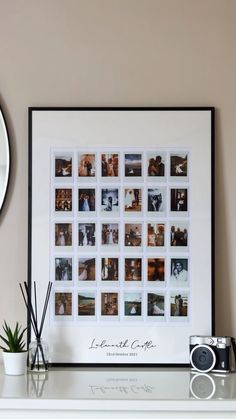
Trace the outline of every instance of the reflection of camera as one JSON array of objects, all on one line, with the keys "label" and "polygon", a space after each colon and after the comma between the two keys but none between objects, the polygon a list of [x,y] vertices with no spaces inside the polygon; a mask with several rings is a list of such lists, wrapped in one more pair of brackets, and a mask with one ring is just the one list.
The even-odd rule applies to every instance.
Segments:
[{"label": "reflection of camera", "polygon": [[221,372],[225,373],[230,371],[229,352],[231,344],[231,337],[219,337],[197,336],[190,336],[190,362],[194,370],[206,373],[210,371],[217,372]]},{"label": "reflection of camera", "polygon": [[190,385],[190,397],[193,397],[197,399],[210,399],[215,396],[216,386],[214,380],[211,375],[205,374],[200,373],[202,374],[195,373],[191,378]]},{"label": "reflection of camera", "polygon": [[235,397],[235,380],[233,380],[231,375],[227,374],[207,374],[203,373],[191,372],[190,376],[189,393],[190,398],[205,400],[214,399],[220,400],[229,399]]}]

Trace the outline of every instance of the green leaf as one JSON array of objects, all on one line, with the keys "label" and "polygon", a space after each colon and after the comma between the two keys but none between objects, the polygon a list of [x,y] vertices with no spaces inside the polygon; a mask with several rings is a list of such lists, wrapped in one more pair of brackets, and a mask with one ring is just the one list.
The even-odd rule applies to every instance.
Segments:
[{"label": "green leaf", "polygon": [[21,327],[17,321],[15,327],[16,328],[12,329],[11,329],[4,319],[3,329],[5,333],[5,336],[0,335],[0,339],[7,345],[7,348],[0,345],[0,347],[3,351],[8,352],[24,352],[25,350],[25,342],[23,338],[24,334],[27,329],[27,327],[23,329],[22,330],[22,325]]}]

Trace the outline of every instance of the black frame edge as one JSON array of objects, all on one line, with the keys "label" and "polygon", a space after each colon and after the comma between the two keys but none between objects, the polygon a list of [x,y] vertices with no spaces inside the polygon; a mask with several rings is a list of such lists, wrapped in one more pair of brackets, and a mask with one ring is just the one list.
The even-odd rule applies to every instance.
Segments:
[{"label": "black frame edge", "polygon": [[212,108],[211,111],[211,207],[212,205],[211,212],[212,235],[212,250],[211,248],[212,254],[212,280],[211,284],[212,292],[212,335],[214,336],[216,331],[215,330],[215,108]]},{"label": "black frame edge", "polygon": [[[28,263],[27,282],[31,296],[31,290],[32,258],[32,120],[33,114],[31,109],[29,107],[28,112]],[[27,323],[28,327],[27,332],[27,346],[29,349],[29,344],[31,340],[31,328],[30,315],[27,311]]]}]

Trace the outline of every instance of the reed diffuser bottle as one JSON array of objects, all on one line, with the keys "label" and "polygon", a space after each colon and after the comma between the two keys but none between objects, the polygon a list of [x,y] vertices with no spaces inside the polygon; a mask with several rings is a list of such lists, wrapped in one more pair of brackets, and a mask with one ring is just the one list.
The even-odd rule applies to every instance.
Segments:
[{"label": "reed diffuser bottle", "polygon": [[40,338],[36,338],[36,339],[29,343],[29,371],[36,372],[44,372],[48,370],[49,362],[49,347],[47,343],[48,342],[46,342]]},{"label": "reed diffuser bottle", "polygon": [[42,333],[49,301],[52,286],[52,282],[48,283],[41,319],[40,323],[38,323],[38,314],[37,295],[36,284],[34,281],[33,294],[33,298],[28,285],[25,281],[24,283],[24,290],[20,283],[20,287],[27,310],[31,325],[33,331],[35,335],[35,339],[29,345],[29,371],[36,372],[44,372],[48,370],[49,362],[49,347],[47,343],[42,339]]}]

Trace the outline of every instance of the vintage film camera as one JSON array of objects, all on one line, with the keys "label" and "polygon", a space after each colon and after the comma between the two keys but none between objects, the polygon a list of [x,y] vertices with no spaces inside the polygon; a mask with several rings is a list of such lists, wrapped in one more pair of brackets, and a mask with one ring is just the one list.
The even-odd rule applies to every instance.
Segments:
[{"label": "vintage film camera", "polygon": [[226,373],[230,372],[231,368],[230,363],[230,349],[232,345],[235,356],[235,339],[231,337],[227,336],[223,337],[199,336],[190,336],[189,342],[190,346],[190,363],[193,370],[203,373],[213,372],[222,373]]}]

